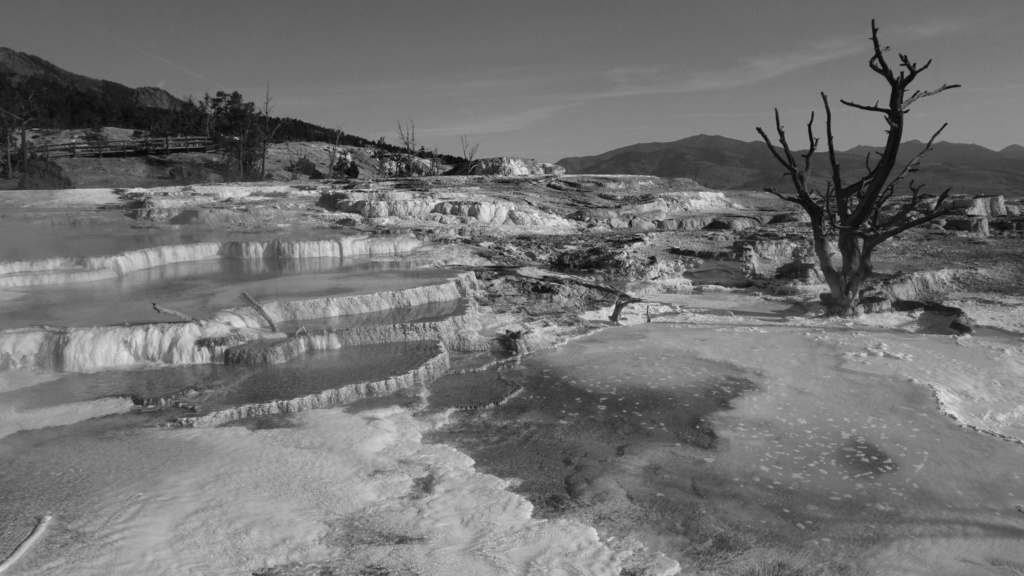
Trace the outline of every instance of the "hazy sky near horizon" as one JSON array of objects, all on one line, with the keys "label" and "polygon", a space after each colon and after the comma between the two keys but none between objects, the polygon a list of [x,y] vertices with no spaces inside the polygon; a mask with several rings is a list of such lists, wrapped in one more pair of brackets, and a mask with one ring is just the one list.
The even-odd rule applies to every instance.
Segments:
[{"label": "hazy sky near horizon", "polygon": [[831,96],[838,148],[884,142],[882,116],[840,107],[839,98],[870,104],[887,98],[887,83],[868,69],[871,18],[877,18],[883,43],[916,61],[934,60],[915,86],[926,90],[951,82],[965,86],[916,103],[908,122],[907,138],[925,139],[947,121],[941,140],[976,143],[994,149],[1024,142],[1024,0],[864,0],[843,3],[817,0],[518,1],[492,2],[481,0],[343,2],[244,0],[0,0],[0,45],[39,56],[69,71],[132,86],[159,86],[179,97],[233,89],[258,102],[269,84],[276,115],[295,117],[373,139],[382,136],[395,143],[397,122],[413,119],[420,143],[459,155],[459,135],[480,143],[479,157],[514,155],[553,161],[566,156],[589,155],[640,142],[671,141],[702,133],[756,141],[755,126],[772,127],[774,107],[779,107],[792,144],[806,147],[805,126],[811,109],[821,110],[820,91]]}]

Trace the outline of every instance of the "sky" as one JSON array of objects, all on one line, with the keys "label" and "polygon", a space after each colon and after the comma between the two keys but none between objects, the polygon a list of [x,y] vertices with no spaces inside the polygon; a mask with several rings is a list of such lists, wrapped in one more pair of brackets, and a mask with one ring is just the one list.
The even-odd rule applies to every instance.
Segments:
[{"label": "sky", "polygon": [[697,134],[714,134],[747,141],[757,140],[756,126],[772,128],[777,107],[794,146],[805,146],[806,122],[814,109],[822,132],[821,91],[831,97],[837,148],[883,144],[885,125],[881,115],[844,108],[839,98],[869,104],[888,98],[888,84],[869,69],[871,18],[877,19],[882,43],[917,62],[934,61],[913,86],[929,90],[947,83],[964,85],[914,104],[907,122],[906,139],[925,139],[948,121],[940,140],[974,143],[997,150],[1011,144],[1024,144],[1024,0],[665,0],[431,1],[129,0],[0,0],[0,45],[39,56],[69,71],[134,87],[159,86],[180,97],[237,89],[249,100],[262,101],[269,85],[275,115],[294,117],[361,136],[397,143],[397,123],[414,122],[419,143],[458,155],[461,135],[479,144],[478,157],[519,156],[552,162],[566,156],[592,155],[636,143],[673,141]]}]

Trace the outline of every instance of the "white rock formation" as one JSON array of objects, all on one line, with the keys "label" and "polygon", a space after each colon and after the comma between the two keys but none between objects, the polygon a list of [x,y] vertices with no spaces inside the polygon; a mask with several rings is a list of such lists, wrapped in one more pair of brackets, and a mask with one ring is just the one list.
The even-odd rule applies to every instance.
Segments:
[{"label": "white rock formation", "polygon": [[410,252],[422,246],[422,242],[409,236],[344,236],[321,240],[287,241],[283,240],[235,242],[214,242],[161,246],[124,252],[114,255],[90,257],[63,257],[29,261],[0,262],[0,288],[7,287],[50,285],[92,281],[122,276],[140,270],[172,264],[225,258],[246,259],[287,259],[321,257],[337,257],[388,256]]},{"label": "white rock formation", "polygon": [[554,168],[545,168],[544,164],[539,163],[535,160],[513,157],[498,157],[477,160],[457,165],[447,175],[485,175],[508,176],[523,176],[553,174],[557,173]]},{"label": "white rock formation", "polygon": [[318,204],[333,211],[358,215],[367,218],[380,218],[417,219],[449,225],[476,224],[490,226],[521,226],[559,228],[576,228],[573,223],[557,215],[481,194],[469,194],[432,190],[417,193],[389,191],[360,191],[324,192]]},{"label": "white rock formation", "polygon": [[[283,338],[284,334],[269,332],[264,328],[265,320],[249,307],[222,311],[211,320],[190,323],[178,322],[62,329],[43,327],[24,328],[0,331],[0,370],[21,369],[40,369],[48,371],[87,372],[108,368],[128,367],[152,364],[197,364],[223,361],[226,349],[264,338]],[[290,302],[270,302],[263,307],[275,321],[299,321],[417,306],[435,302],[457,300],[477,289],[477,282],[472,273],[464,273],[441,284],[381,293]],[[462,334],[470,325],[455,322],[421,329],[453,344],[461,339],[470,341],[471,335]],[[362,332],[354,332],[348,337],[338,337],[338,345],[364,343],[357,339],[361,334],[371,339],[374,330],[367,329]],[[392,331],[416,332],[417,329],[396,328]],[[392,334],[397,342],[403,339]]]},{"label": "white rock formation", "polygon": [[1003,216],[1007,215],[1007,211],[1004,196],[998,195],[996,196],[988,196],[973,198],[964,198],[952,199],[948,202],[951,207],[964,214],[974,216]]},{"label": "white rock formation", "polygon": [[224,409],[200,416],[178,418],[173,424],[182,427],[209,427],[240,419],[303,411],[338,406],[351,403],[365,398],[392,395],[399,391],[419,386],[426,386],[444,374],[449,368],[449,355],[443,344],[438,343],[435,355],[423,364],[409,372],[378,381],[354,384],[292,399],[250,404]]}]

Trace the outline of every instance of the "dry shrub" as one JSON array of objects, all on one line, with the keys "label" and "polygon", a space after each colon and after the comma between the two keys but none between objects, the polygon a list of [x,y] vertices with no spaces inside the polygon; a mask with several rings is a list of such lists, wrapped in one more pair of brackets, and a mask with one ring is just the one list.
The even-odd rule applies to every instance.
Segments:
[{"label": "dry shrub", "polygon": [[30,190],[53,190],[74,188],[72,181],[67,176],[59,165],[40,156],[32,155],[27,160],[24,171],[19,181],[19,189]]}]

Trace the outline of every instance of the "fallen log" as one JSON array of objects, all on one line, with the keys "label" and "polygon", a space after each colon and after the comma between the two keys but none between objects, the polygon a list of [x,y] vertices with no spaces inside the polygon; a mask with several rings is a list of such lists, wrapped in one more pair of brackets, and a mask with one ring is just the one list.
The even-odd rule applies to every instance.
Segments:
[{"label": "fallen log", "polygon": [[278,332],[278,330],[275,323],[265,311],[263,307],[256,300],[246,293],[242,291],[241,298],[251,307],[267,321],[272,331]]},{"label": "fallen log", "polygon": [[171,315],[179,318],[187,322],[194,323],[198,323],[198,321],[189,316],[185,314],[171,309],[165,308],[159,305],[155,302],[151,302],[154,310],[159,313]]}]

